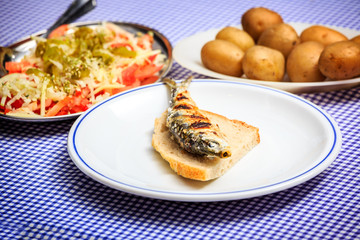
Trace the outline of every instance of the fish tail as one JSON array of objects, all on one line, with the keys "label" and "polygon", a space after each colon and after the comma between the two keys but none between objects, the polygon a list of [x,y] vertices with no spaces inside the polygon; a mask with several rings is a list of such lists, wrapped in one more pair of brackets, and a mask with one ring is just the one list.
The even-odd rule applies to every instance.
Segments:
[{"label": "fish tail", "polygon": [[163,81],[165,83],[172,89],[177,88],[177,84],[173,78],[164,78]]},{"label": "fish tail", "polygon": [[187,79],[183,80],[180,84],[184,89],[187,89],[191,82],[194,77],[193,76],[189,76]]},{"label": "fish tail", "polygon": [[163,81],[165,83],[172,89],[177,89],[177,91],[183,91],[187,89],[191,82],[193,78],[193,76],[191,76],[186,79],[180,82],[181,83],[176,83],[176,81],[174,79],[170,78],[164,78]]}]

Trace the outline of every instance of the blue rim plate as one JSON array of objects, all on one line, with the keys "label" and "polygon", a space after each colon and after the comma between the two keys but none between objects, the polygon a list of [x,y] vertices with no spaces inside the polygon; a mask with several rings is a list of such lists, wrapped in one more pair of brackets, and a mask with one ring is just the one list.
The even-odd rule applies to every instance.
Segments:
[{"label": "blue rim plate", "polygon": [[80,116],[71,127],[68,137],[68,152],[75,165],[84,173],[100,183],[125,192],[146,197],[166,200],[202,202],[234,200],[255,197],[277,192],[301,184],[322,172],[335,160],[341,148],[342,140],[341,133],[337,124],[328,114],[314,104],[300,97],[287,92],[263,86],[224,80],[197,79],[193,81],[189,89],[199,108],[215,112],[231,119],[238,119],[259,128],[260,132],[261,142],[232,168],[220,178],[206,182],[202,182],[186,179],[173,172],[168,165],[152,147],[151,142],[154,121],[168,107],[169,89],[161,82],[133,89],[114,96],[94,106]]}]

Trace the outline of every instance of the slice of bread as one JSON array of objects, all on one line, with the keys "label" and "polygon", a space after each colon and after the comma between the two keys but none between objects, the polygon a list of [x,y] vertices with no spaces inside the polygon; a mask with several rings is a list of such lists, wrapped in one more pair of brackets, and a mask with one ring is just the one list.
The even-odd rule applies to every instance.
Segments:
[{"label": "slice of bread", "polygon": [[186,178],[203,181],[207,181],[221,176],[229,169],[233,166],[247,153],[257,145],[260,141],[259,129],[244,122],[237,120],[231,120],[223,116],[207,111],[201,110],[203,114],[207,116],[213,123],[218,124],[222,132],[226,137],[229,145],[230,145],[232,153],[231,157],[224,158],[199,156],[188,152],[181,148],[180,145],[171,138],[171,134],[166,125],[167,110],[158,118],[155,121],[154,131],[152,139],[152,145],[160,154],[162,158],[169,162],[171,168],[178,174]]}]

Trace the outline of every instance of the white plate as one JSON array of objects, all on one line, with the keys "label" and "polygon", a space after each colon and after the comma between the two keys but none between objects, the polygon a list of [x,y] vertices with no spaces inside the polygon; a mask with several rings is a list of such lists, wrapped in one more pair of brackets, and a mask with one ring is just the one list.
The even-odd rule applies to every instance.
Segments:
[{"label": "white plate", "polygon": [[286,189],[307,181],[327,168],[336,157],[341,147],[341,134],[337,125],[329,115],[313,104],[295,95],[282,91],[262,86],[223,80],[194,80],[190,87],[190,91],[199,108],[219,113],[229,118],[242,120],[260,129],[261,142],[222,177],[208,182],[200,182],[183,178],[174,173],[168,165],[152,147],[151,143],[154,121],[168,107],[169,89],[161,83],[144,86],[112,97],[88,110],[77,119],[70,130],[68,138],[68,153],[78,168],[93,179],[113,188],[133,194],[154,198],[181,201],[217,201],[249,198],[272,193]]},{"label": "white plate", "polygon": [[[204,32],[200,32],[182,40],[176,44],[173,50],[173,54],[174,60],[178,62],[182,66],[194,72],[202,74],[210,77],[222,79],[233,80],[243,82],[263,85],[276,88],[294,93],[309,92],[330,91],[349,88],[356,86],[360,84],[360,78],[334,81],[312,82],[307,83],[305,82],[295,83],[287,81],[281,82],[276,82],[256,80],[247,79],[246,77],[242,78],[229,76],[212,71],[203,66],[200,55],[201,49],[206,42],[215,39],[216,34],[223,28],[219,28],[217,29],[212,29]],[[328,26],[342,33],[350,38],[360,34],[360,31],[337,27],[332,26]],[[297,32],[299,34],[306,28],[312,25],[309,24],[300,23],[289,23]],[[241,29],[241,26],[235,26]]]}]

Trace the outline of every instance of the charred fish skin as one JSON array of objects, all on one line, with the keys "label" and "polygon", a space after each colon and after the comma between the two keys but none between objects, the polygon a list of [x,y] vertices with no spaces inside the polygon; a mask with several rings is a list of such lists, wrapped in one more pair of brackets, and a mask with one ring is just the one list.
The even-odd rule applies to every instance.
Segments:
[{"label": "charred fish skin", "polygon": [[166,124],[175,140],[179,143],[179,145],[187,151],[196,154],[223,158],[231,156],[230,148],[220,131],[219,126],[211,123],[209,119],[201,113],[196,104],[191,97],[187,89],[193,79],[190,77],[179,83],[172,79],[166,77],[163,81],[171,88],[171,97]]}]

